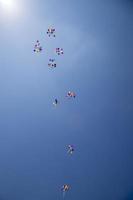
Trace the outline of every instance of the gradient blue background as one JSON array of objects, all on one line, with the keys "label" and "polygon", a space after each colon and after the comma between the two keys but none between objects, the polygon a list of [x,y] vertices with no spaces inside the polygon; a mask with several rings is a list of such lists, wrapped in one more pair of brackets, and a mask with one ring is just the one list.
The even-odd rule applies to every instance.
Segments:
[{"label": "gradient blue background", "polygon": [[[71,188],[64,199],[73,200],[133,200],[133,0],[69,0],[65,1],[57,0],[24,0],[22,16],[18,19],[11,20],[4,15],[0,14],[0,42],[1,46],[0,51],[0,200],[58,200],[63,198],[59,188],[65,183],[70,184]],[[47,37],[46,33],[48,26],[54,26],[57,31],[57,35],[56,39]],[[33,52],[34,42],[39,39],[43,47],[43,51],[40,55]],[[50,70],[47,65],[48,61],[51,57],[56,59],[58,65],[56,69]],[[69,90],[75,91],[77,95],[76,99],[69,101],[64,97]],[[75,144],[75,154],[71,157],[67,155],[67,144]],[[59,57],[53,52],[56,47],[64,47],[64,55]],[[61,104],[55,109],[52,104],[54,98],[58,98]]]}]

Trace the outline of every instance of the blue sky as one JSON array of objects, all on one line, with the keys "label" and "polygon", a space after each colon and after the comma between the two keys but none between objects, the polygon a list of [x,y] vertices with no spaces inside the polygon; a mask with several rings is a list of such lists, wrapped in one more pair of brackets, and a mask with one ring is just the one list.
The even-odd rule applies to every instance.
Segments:
[{"label": "blue sky", "polygon": [[[88,200],[102,200],[106,199],[111,200],[133,200],[133,147],[132,143],[133,139],[133,94],[132,90],[133,80],[133,58],[132,54],[133,50],[133,0],[87,0],[80,1],[43,0],[21,1],[16,1],[18,12],[9,13],[0,6],[0,38],[1,42],[0,57],[0,173],[0,200],[43,200],[62,199],[60,188],[65,182],[72,187],[65,197],[65,199]],[[38,38],[43,46],[43,50],[39,55],[33,52],[34,44]],[[46,34],[48,26],[52,26],[56,28],[56,38],[48,38]],[[50,57],[56,58],[57,68],[53,70],[49,70],[47,64]],[[74,99],[69,101],[64,97],[69,90],[75,91],[78,96]],[[67,144],[75,144],[75,149],[74,156],[67,156]],[[61,46],[64,50],[64,56],[55,56],[54,49]],[[54,98],[58,98],[61,104],[55,109],[52,104]]]}]

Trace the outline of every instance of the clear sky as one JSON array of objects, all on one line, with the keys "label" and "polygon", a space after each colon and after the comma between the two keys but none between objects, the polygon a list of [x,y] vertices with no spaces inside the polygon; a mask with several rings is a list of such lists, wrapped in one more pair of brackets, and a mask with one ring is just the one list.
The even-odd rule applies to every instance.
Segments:
[{"label": "clear sky", "polygon": [[[133,1],[131,0],[55,0],[12,0],[12,5],[4,5],[0,0],[0,42],[1,46],[0,51],[0,200],[62,200],[62,195],[59,188],[64,184],[69,184],[71,188],[65,197],[66,200],[133,200],[133,194],[133,80]],[[34,45],[37,39],[39,39],[44,50],[38,55],[33,52]],[[46,33],[49,26],[56,28],[56,38],[49,38]],[[48,67],[48,59],[52,57],[56,59],[57,65],[56,69],[50,70]],[[67,154],[67,144],[73,144],[76,148],[72,157]],[[67,100],[65,96],[69,90],[75,91],[77,95],[75,99]],[[64,56],[57,56],[53,50],[57,47],[64,47]],[[58,107],[54,108],[52,103],[55,98],[59,99],[60,103]]]}]

